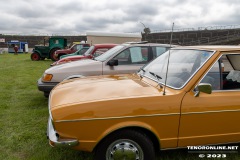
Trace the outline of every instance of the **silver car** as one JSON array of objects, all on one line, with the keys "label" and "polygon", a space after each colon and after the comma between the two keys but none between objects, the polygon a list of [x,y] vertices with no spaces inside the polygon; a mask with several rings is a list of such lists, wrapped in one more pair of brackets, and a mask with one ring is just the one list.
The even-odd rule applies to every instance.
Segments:
[{"label": "silver car", "polygon": [[141,43],[124,43],[113,48],[109,50],[103,54],[99,56],[94,59],[90,59],[82,60],[55,66],[50,68],[45,71],[43,75],[38,81],[38,89],[44,92],[44,96],[47,97],[52,89],[60,82],[66,79],[78,78],[87,76],[108,75],[112,75],[129,73],[133,73],[140,69],[143,65],[151,61],[169,49],[172,45],[167,44]]}]

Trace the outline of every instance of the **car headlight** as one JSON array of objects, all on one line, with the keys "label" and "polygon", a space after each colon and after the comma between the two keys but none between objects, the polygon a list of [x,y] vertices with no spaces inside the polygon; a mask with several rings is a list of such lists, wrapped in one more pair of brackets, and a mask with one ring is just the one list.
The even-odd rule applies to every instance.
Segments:
[{"label": "car headlight", "polygon": [[53,76],[52,74],[47,74],[45,72],[42,78],[42,81],[48,82],[51,81],[51,80]]}]

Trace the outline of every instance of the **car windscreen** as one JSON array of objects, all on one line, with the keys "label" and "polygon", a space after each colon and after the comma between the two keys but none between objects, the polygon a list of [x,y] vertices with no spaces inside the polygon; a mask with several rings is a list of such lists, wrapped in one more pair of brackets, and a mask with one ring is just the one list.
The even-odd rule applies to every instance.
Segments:
[{"label": "car windscreen", "polygon": [[124,46],[123,45],[120,45],[116,46],[107,51],[101,55],[95,58],[95,60],[103,62],[104,61],[105,61],[114,54],[118,51],[122,49]]},{"label": "car windscreen", "polygon": [[201,66],[206,62],[213,53],[213,51],[197,50],[186,50],[180,49],[174,50],[174,49],[168,51],[164,53],[156,59],[141,69],[139,72],[140,75],[147,77],[156,81],[160,84],[165,84],[165,80],[166,81],[166,85],[170,87],[175,89],[179,89],[183,87]]}]

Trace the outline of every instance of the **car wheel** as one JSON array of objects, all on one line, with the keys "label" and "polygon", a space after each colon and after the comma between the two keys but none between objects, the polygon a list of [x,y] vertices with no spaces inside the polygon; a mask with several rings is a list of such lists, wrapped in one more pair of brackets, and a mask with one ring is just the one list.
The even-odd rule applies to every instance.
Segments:
[{"label": "car wheel", "polygon": [[34,61],[39,61],[40,60],[40,56],[39,53],[34,52],[34,53],[31,54],[31,60]]},{"label": "car wheel", "polygon": [[64,55],[67,55],[65,54],[59,54],[58,56],[58,60],[62,58],[59,58]]},{"label": "car wheel", "polygon": [[138,132],[134,130],[123,130],[112,134],[104,139],[97,148],[94,157],[95,160],[101,160],[105,159],[106,160],[127,159],[142,160],[146,160],[151,159],[151,160],[155,159],[155,153],[152,141],[145,135],[140,132]]},{"label": "car wheel", "polygon": [[58,57],[57,58],[54,54],[56,50],[57,50],[59,49],[55,48],[51,50],[50,53],[50,57],[52,61],[56,61],[59,60]]},{"label": "car wheel", "polygon": [[44,92],[44,97],[49,98],[49,92]]}]

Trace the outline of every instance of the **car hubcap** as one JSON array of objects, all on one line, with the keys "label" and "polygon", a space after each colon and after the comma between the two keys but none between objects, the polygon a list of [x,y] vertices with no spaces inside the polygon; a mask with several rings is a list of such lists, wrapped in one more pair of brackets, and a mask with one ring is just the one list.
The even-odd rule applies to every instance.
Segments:
[{"label": "car hubcap", "polygon": [[106,154],[106,159],[109,160],[143,160],[143,152],[141,148],[136,142],[129,140],[120,140],[113,142],[108,148]]}]

